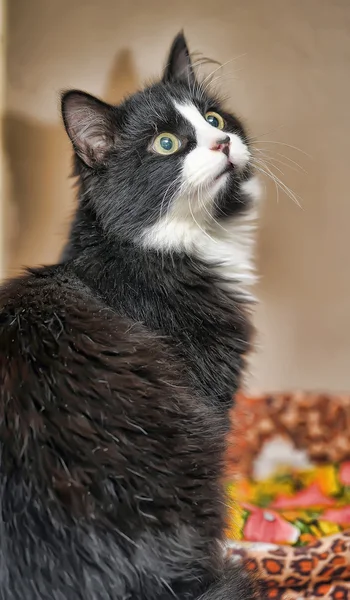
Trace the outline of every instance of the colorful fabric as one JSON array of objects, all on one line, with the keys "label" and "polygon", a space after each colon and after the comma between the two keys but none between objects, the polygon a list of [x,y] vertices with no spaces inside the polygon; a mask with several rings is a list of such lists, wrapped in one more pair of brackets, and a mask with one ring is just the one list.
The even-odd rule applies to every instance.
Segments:
[{"label": "colorful fabric", "polygon": [[229,553],[236,559],[244,560],[249,569],[256,570],[266,590],[266,598],[309,600],[322,597],[328,600],[350,599],[350,397],[303,394],[264,395],[253,399],[240,396],[233,414],[234,429],[228,455],[228,475],[226,486],[230,515],[227,531]]},{"label": "colorful fabric", "polygon": [[232,544],[228,547],[228,552],[233,558],[242,560],[248,571],[257,573],[264,590],[264,598],[274,600],[316,600],[320,598],[327,600],[349,600],[350,596],[350,531],[338,535],[325,537],[305,547],[280,546],[269,544],[264,545]]}]

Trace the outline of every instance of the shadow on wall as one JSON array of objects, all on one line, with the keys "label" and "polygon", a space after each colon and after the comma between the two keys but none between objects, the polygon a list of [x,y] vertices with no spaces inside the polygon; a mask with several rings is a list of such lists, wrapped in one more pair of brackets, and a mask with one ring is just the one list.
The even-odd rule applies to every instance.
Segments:
[{"label": "shadow on wall", "polygon": [[[6,274],[12,276],[19,273],[27,266],[53,263],[58,260],[63,245],[67,238],[71,218],[75,205],[75,195],[74,180],[70,179],[72,150],[62,125],[50,125],[24,117],[17,113],[8,113],[4,119],[5,145],[10,182],[10,209],[8,213],[8,226],[10,230],[6,251]],[[116,57],[109,74],[105,93],[102,98],[111,103],[119,103],[124,96],[135,91],[140,83],[130,50],[121,50]]]}]

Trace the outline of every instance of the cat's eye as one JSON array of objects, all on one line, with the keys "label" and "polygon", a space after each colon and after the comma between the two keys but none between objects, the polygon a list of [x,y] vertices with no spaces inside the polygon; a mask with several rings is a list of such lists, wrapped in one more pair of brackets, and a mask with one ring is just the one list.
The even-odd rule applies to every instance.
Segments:
[{"label": "cat's eye", "polygon": [[153,142],[152,149],[157,153],[163,155],[169,155],[173,154],[179,150],[181,146],[180,140],[174,135],[170,133],[166,132],[160,134],[155,138]]},{"label": "cat's eye", "polygon": [[224,129],[224,121],[222,117],[217,113],[213,111],[210,111],[205,114],[205,118],[208,123],[214,127],[215,127],[221,130]]}]

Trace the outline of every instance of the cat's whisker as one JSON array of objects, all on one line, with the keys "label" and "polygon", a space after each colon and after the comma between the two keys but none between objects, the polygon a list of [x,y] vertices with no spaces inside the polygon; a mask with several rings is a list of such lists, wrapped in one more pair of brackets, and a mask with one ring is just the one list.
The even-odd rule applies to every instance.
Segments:
[{"label": "cat's whisker", "polygon": [[254,142],[255,144],[260,143],[264,144],[267,143],[285,146],[297,151],[301,153],[311,159],[313,158],[312,156],[300,148],[290,144],[283,142],[268,140],[255,140]]},{"label": "cat's whisker", "polygon": [[307,173],[305,169],[300,165],[286,156],[279,153],[275,153],[280,156],[291,162],[289,163],[285,162],[275,157],[273,153],[272,156],[269,151],[263,150],[254,147],[254,153],[257,152],[263,159],[273,163],[276,162],[285,166],[296,172],[302,172]]},{"label": "cat's whisker", "polygon": [[259,134],[255,135],[257,136],[252,136],[248,135],[247,138],[250,143],[254,143],[259,137],[263,137],[270,134],[275,132],[278,131],[286,126],[285,124],[280,124],[280,125],[269,130],[263,133]]},{"label": "cat's whisker", "polygon": [[272,167],[274,168],[280,173],[284,176],[285,176],[285,173],[277,166],[272,162],[272,160],[265,157],[264,158],[263,160],[261,159],[265,164],[265,166],[268,165],[270,165],[271,169]]},{"label": "cat's whisker", "polygon": [[301,202],[300,201],[296,193],[291,190],[291,188],[281,181],[277,175],[271,171],[271,170],[265,163],[265,167],[272,177],[276,178],[276,182],[280,187],[280,189],[284,191],[289,198],[300,208],[302,208]]},{"label": "cat's whisker", "polygon": [[201,207],[208,216],[209,218],[209,224],[213,223],[212,222],[220,228],[225,230],[226,231],[222,226],[215,218],[211,211],[207,208],[205,201],[203,200],[203,196],[205,196],[209,197],[213,209],[217,208],[217,206],[215,200],[209,191],[209,186],[207,185],[203,185],[200,192],[200,197],[202,197],[202,200],[200,201]]},{"label": "cat's whisker", "polygon": [[271,176],[261,167],[255,162],[253,162],[254,168],[259,172],[267,177],[273,181],[276,191],[276,201],[278,205],[279,203],[279,188],[275,180],[276,179],[271,178]]},{"label": "cat's whisker", "polygon": [[[244,69],[235,69],[235,71],[231,74],[230,75],[223,73],[215,77],[211,80],[205,85],[203,90],[203,94],[207,94],[214,86],[214,82],[216,87],[218,86],[217,82],[221,81],[225,83],[232,81],[238,81],[236,74],[243,70]],[[220,93],[220,97],[222,98],[222,96]]]},{"label": "cat's whisker", "polygon": [[241,68],[236,68],[232,73],[228,74],[222,73],[213,78],[207,85],[209,87],[205,88],[207,89],[211,86],[216,82],[221,81],[226,82],[237,81],[238,79],[236,76],[237,73],[239,73],[245,69]]},{"label": "cat's whisker", "polygon": [[287,156],[278,152],[276,152],[276,156],[277,155],[287,160],[297,167],[298,168],[303,172],[306,174],[307,174],[307,172],[304,167],[303,167],[298,163],[294,160]]},{"label": "cat's whisker", "polygon": [[212,216],[206,205],[206,204],[203,198],[204,194],[207,194],[207,192],[202,186],[202,188],[199,193],[198,198],[199,204],[201,209],[208,215],[209,219],[213,218],[212,217]]},{"label": "cat's whisker", "polygon": [[[221,62],[215,59],[206,56],[199,52],[195,51],[191,53],[191,57],[194,57],[196,59],[191,61],[192,63],[192,67],[200,66],[202,64],[211,64],[216,65],[220,67],[221,66]],[[191,67],[190,66],[190,65],[186,67],[187,68]]]},{"label": "cat's whisker", "polygon": [[[289,187],[280,180],[276,174],[272,172],[270,168],[264,163],[261,160],[259,168],[276,183],[281,190],[285,192],[285,193],[294,203],[298,205],[299,208],[302,208],[301,204],[296,193],[292,191]],[[263,165],[263,167],[260,166]]]},{"label": "cat's whisker", "polygon": [[286,155],[271,149],[267,148],[259,148],[253,145],[253,150],[266,158],[272,159],[285,165],[292,169],[292,166],[284,163],[275,157],[278,156],[286,160],[297,168],[293,170],[298,170],[304,172],[302,173],[308,174],[305,168],[297,162]]},{"label": "cat's whisker", "polygon": [[305,170],[300,168],[297,168],[292,165],[291,164],[281,160],[274,157],[263,155],[264,160],[270,164],[274,165],[275,167],[275,163],[282,165],[297,173],[305,172]]},{"label": "cat's whisker", "polygon": [[[204,202],[203,205],[210,218],[214,223],[216,225],[223,230],[223,231],[228,232],[228,231],[214,216],[206,207]],[[215,198],[210,194],[209,190],[209,186],[208,185],[205,191],[205,192],[209,197],[211,199],[213,208],[219,209],[218,208]]]},{"label": "cat's whisker", "polygon": [[229,64],[244,57],[248,53],[244,53],[232,58],[225,62],[221,64],[208,75],[201,83],[204,86],[207,81],[219,70],[222,69]]},{"label": "cat's whisker", "polygon": [[[221,64],[219,61],[211,59],[207,57],[203,57],[199,56],[196,60],[192,60],[192,64],[186,66],[185,72],[189,72],[196,71],[198,75],[193,83],[192,93],[194,94],[196,87],[202,98],[202,93],[203,91],[201,87],[200,83],[198,83],[198,78],[200,81],[200,72],[203,67],[210,64],[218,65],[220,68]],[[200,53],[194,53],[190,56],[194,56]]]},{"label": "cat's whisker", "polygon": [[[174,179],[176,180],[172,181],[166,190],[163,196],[161,203],[159,217],[160,221],[162,219],[162,215],[164,206],[166,199],[166,197],[169,191],[173,186],[177,186],[181,178],[182,174],[181,173]],[[169,205],[175,196],[177,192],[177,190],[175,190],[175,191],[169,200]],[[168,218],[168,214],[167,212],[166,219],[167,220]],[[181,193],[181,185],[180,188],[180,192],[178,193]]]},{"label": "cat's whisker", "polygon": [[[210,236],[202,227],[195,218],[194,213],[192,209],[191,200],[191,195],[189,195],[188,199],[188,203],[191,216],[194,222],[202,233],[209,239],[214,243],[217,243],[215,239]],[[199,191],[198,189],[198,193],[199,195]]]}]

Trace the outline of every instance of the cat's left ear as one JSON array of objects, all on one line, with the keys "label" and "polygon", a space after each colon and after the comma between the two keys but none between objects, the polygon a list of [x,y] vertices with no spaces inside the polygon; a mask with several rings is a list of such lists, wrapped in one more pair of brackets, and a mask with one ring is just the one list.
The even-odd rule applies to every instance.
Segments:
[{"label": "cat's left ear", "polygon": [[117,117],[116,108],[84,92],[77,90],[72,90],[63,94],[61,102],[62,115],[65,127],[74,149],[79,158],[88,166],[92,168],[102,166],[105,162],[108,154],[115,144],[117,136]]},{"label": "cat's left ear", "polygon": [[163,82],[171,82],[180,81],[189,85],[192,85],[195,81],[195,75],[187,44],[183,32],[180,32],[175,38],[172,44],[163,76]]}]

